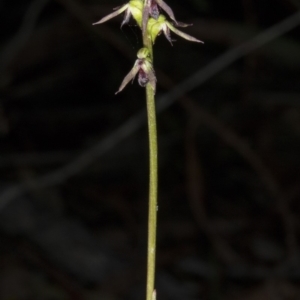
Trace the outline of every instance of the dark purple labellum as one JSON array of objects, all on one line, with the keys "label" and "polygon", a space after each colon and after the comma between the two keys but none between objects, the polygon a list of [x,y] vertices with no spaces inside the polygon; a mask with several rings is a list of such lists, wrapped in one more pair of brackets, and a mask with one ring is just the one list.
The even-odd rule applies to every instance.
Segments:
[{"label": "dark purple labellum", "polygon": [[159,10],[158,5],[157,5],[155,0],[153,0],[151,3],[150,9],[149,13],[151,17],[157,20],[159,16],[160,12],[159,14]]},{"label": "dark purple labellum", "polygon": [[138,82],[140,86],[145,87],[146,85],[149,81],[148,75],[141,69],[139,71],[138,78]]}]

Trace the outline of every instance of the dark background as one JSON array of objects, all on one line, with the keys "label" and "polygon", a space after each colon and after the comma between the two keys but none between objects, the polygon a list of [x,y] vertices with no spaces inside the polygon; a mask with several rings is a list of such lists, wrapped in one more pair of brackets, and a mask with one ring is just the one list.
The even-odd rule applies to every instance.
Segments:
[{"label": "dark background", "polygon": [[[90,26],[122,3],[118,1],[74,0],[2,0],[0,4],[1,17],[0,66],[0,300],[113,299],[143,299],[145,292],[148,183],[148,139],[145,115],[138,115],[145,110],[144,90],[135,82],[118,95],[114,95],[124,77],[131,68],[141,44],[140,31],[132,22],[120,30],[121,16],[99,26]],[[237,1],[201,0],[168,1],[178,19],[194,25],[184,31],[204,41],[205,45],[192,43],[172,35],[177,40],[172,47],[162,35],[157,40],[154,50],[155,68],[158,81],[157,99],[159,103],[175,87],[179,87],[169,106],[158,113],[159,150],[159,188],[157,282],[158,299],[259,300],[285,300],[300,299],[299,217],[300,213],[300,39],[300,16],[284,34],[276,27],[277,38],[268,43],[269,34],[263,36],[263,46],[254,51],[250,49],[258,40],[250,40],[297,12],[300,7],[298,0],[243,0]],[[182,91],[194,73],[202,70],[200,77],[207,76],[186,93]],[[249,41],[244,48],[225,63],[227,53]]]}]

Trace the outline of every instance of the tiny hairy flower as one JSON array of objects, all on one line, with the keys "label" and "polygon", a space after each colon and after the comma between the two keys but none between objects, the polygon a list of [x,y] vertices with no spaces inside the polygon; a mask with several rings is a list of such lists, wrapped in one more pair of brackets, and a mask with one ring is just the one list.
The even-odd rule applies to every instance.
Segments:
[{"label": "tiny hairy flower", "polygon": [[122,91],[129,82],[134,79],[137,74],[138,74],[138,82],[140,86],[145,87],[148,82],[151,86],[155,93],[156,82],[156,78],[150,57],[150,54],[148,49],[146,48],[142,48],[138,51],[137,55],[137,59],[135,62],[133,67],[130,72],[126,75],[121,84],[118,90],[115,94],[116,94]]},{"label": "tiny hairy flower", "polygon": [[[156,21],[154,18],[150,18],[148,22],[147,29],[148,33],[150,36],[153,44],[154,44],[156,37],[162,32],[163,32],[168,41],[172,44],[172,40],[171,38],[170,31],[187,40],[194,42],[203,43],[203,41],[197,39],[179,30],[173,25],[168,21],[167,21],[165,16],[164,15],[160,15]],[[181,23],[177,23],[177,26],[184,27],[189,26],[189,25]]]},{"label": "tiny hairy flower", "polygon": [[135,19],[139,26],[142,27],[143,4],[143,0],[130,0],[128,3],[118,8],[116,8],[114,12],[102,18],[102,19],[95,23],[92,24],[95,25],[103,23],[115,17],[124,12],[125,12],[124,18],[122,24],[121,22],[121,27],[129,22],[131,16]]},{"label": "tiny hairy flower", "polygon": [[149,16],[156,20],[158,19],[160,14],[159,9],[159,7],[164,10],[173,21],[177,24],[174,14],[171,8],[162,0],[147,0],[146,4],[143,11],[143,33],[145,32],[147,25],[149,17]]}]

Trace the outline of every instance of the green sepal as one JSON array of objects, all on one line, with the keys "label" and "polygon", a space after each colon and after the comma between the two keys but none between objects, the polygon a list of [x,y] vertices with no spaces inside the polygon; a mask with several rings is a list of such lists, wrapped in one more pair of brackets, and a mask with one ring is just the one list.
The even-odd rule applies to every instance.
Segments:
[{"label": "green sepal", "polygon": [[158,19],[156,20],[152,18],[149,18],[147,26],[147,30],[148,34],[150,37],[153,45],[157,37],[161,32],[166,23],[166,18],[164,15],[160,15]]},{"label": "green sepal", "polygon": [[143,1],[141,0],[132,0],[130,1],[129,2],[130,11],[132,15],[132,16],[135,20],[141,29],[142,26],[142,22],[143,8]]}]

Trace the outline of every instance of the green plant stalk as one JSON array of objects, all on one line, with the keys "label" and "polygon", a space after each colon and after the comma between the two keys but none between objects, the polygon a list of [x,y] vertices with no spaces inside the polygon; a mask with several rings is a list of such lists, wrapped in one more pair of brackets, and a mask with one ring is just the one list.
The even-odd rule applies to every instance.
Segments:
[{"label": "green plant stalk", "polygon": [[149,173],[150,177],[149,188],[149,196],[148,229],[148,236],[147,259],[147,283],[146,300],[153,300],[154,285],[155,277],[155,265],[156,243],[157,210],[157,180],[158,176],[157,157],[157,139],[156,120],[155,101],[154,92],[151,86],[149,84],[146,86],[147,108],[148,120],[149,142],[150,166]]},{"label": "green plant stalk", "polygon": [[[156,117],[155,98],[155,93],[153,89],[149,83],[146,86],[147,117],[148,121],[149,145],[149,196],[148,219],[148,234],[147,257],[147,273],[146,296],[146,300],[155,300],[156,294],[154,289],[155,279],[155,267],[156,245],[157,210],[157,197],[158,175],[158,166],[157,139]],[[152,42],[148,34],[146,32],[143,36],[143,41],[144,47],[148,48],[150,55],[153,64],[153,51]]]},{"label": "green plant stalk", "polygon": [[155,105],[156,78],[153,66],[153,44],[157,36],[163,32],[168,41],[172,44],[172,40],[170,36],[170,30],[181,37],[190,41],[201,43],[203,42],[175,28],[173,24],[167,20],[165,16],[159,13],[159,7],[166,12],[173,21],[179,26],[186,26],[177,22],[171,8],[162,0],[131,0],[126,4],[111,13],[92,25],[103,23],[120,14],[125,12],[125,16],[121,26],[127,23],[131,16],[135,19],[142,31],[143,41],[143,47],[138,51],[136,60],[131,70],[124,78],[116,94],[122,91],[126,85],[138,75],[139,84],[144,88],[146,81],[146,96],[148,119],[149,143],[150,164],[149,171],[149,203],[148,226],[147,267],[147,283],[146,300],[156,300],[156,293],[154,285],[155,281],[155,266],[156,244],[157,210],[158,209],[157,200],[158,165],[157,160],[158,155],[157,150],[156,110]]}]

